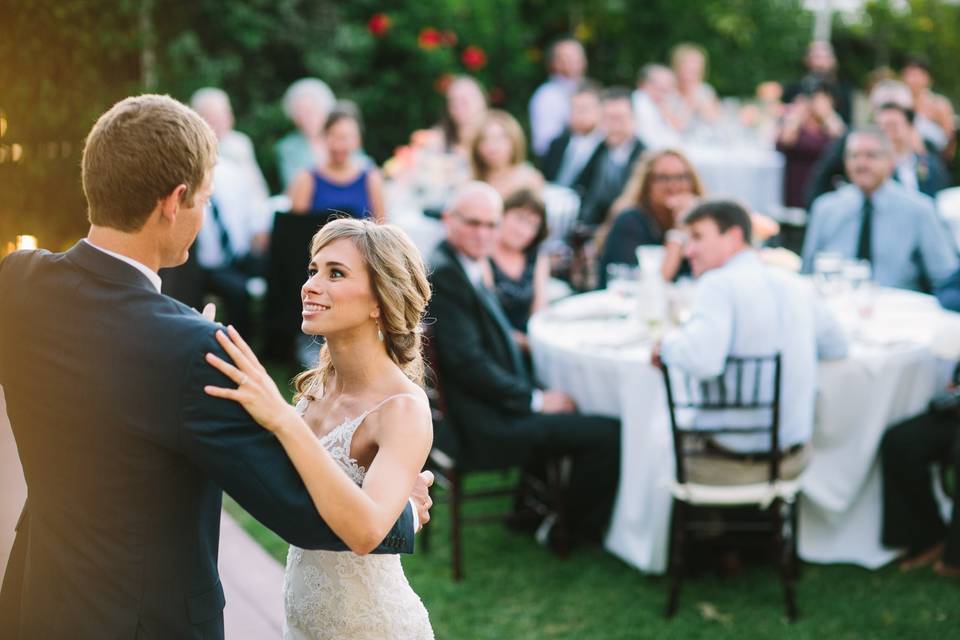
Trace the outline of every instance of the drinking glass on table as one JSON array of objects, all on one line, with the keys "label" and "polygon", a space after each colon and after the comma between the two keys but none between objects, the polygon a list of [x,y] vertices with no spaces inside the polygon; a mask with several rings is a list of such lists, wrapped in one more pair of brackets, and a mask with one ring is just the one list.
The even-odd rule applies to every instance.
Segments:
[{"label": "drinking glass on table", "polygon": [[843,273],[845,261],[841,254],[830,252],[820,252],[814,258],[814,282],[817,289],[823,296],[829,297],[841,293],[843,285]]},{"label": "drinking glass on table", "polygon": [[848,287],[859,318],[865,321],[872,318],[875,299],[875,288],[872,281],[872,267],[869,260],[851,260],[845,262],[843,268],[843,279]]}]

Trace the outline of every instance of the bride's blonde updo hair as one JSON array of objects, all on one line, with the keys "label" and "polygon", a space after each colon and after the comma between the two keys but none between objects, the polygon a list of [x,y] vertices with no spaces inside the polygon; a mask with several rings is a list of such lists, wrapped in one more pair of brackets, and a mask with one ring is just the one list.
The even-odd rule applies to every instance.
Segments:
[{"label": "bride's blonde updo hair", "polygon": [[[418,249],[406,234],[396,226],[379,224],[366,220],[346,218],[330,221],[315,234],[311,243],[310,256],[315,256],[321,249],[338,240],[349,239],[362,255],[369,275],[372,292],[380,307],[379,325],[383,335],[383,343],[390,357],[412,381],[422,385],[424,372],[420,324],[431,295],[430,287],[422,257]],[[334,371],[327,345],[321,348],[317,367],[300,373],[294,380],[296,400],[316,389],[322,389],[325,382]]]}]

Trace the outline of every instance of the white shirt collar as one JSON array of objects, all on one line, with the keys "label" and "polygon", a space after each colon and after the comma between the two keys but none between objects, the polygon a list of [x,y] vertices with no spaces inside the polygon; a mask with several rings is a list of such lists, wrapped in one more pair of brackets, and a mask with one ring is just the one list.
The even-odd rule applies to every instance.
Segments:
[{"label": "white shirt collar", "polygon": [[85,243],[101,252],[124,262],[135,268],[143,274],[160,294],[162,282],[160,276],[149,268],[141,263],[124,255],[114,252],[98,246],[90,242],[86,239],[82,239]]},{"label": "white shirt collar", "polygon": [[475,288],[485,286],[483,278],[484,274],[483,265],[480,260],[475,260],[455,250],[456,255],[468,278]]}]

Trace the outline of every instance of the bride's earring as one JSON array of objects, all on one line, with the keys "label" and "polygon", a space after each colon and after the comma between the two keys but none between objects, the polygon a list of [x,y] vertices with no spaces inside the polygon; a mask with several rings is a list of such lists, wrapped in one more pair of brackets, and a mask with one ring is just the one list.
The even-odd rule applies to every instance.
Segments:
[{"label": "bride's earring", "polygon": [[382,342],[384,341],[384,337],[383,333],[379,324],[379,322],[377,322],[377,333],[378,339],[381,343]]}]

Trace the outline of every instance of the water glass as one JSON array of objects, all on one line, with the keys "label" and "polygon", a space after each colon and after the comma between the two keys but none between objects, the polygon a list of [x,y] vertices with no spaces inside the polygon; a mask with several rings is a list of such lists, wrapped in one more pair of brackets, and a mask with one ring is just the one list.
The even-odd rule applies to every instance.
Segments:
[{"label": "water glass", "polygon": [[841,293],[845,260],[840,254],[829,252],[821,252],[814,257],[814,282],[819,292],[827,298]]}]

